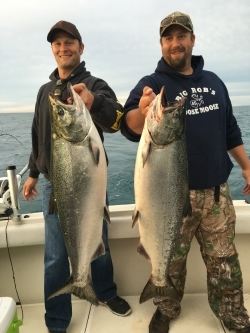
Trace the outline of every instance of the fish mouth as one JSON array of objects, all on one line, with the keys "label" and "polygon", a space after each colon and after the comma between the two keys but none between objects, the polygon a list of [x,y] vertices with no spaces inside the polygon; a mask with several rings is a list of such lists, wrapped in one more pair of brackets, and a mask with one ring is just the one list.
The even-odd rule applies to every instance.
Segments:
[{"label": "fish mouth", "polygon": [[178,100],[170,101],[167,100],[165,91],[166,89],[164,85],[162,88],[161,88],[159,101],[161,106],[162,106],[162,113],[171,113],[176,111],[176,109],[181,110],[183,107],[187,98],[183,97],[182,98]]},{"label": "fish mouth", "polygon": [[55,106],[57,111],[55,112],[60,116],[64,116],[65,112],[66,109],[69,114],[74,113],[77,108],[78,104],[76,96],[76,93],[75,93],[71,83],[69,81],[67,84],[66,90],[66,94],[62,100],[62,93],[60,89],[56,88],[54,92],[50,92],[49,95],[49,99],[52,106],[54,105]]},{"label": "fish mouth", "polygon": [[60,94],[51,93],[49,94],[50,110],[51,119],[53,120],[53,127],[58,137],[61,137],[70,142],[81,142],[87,137],[91,127],[92,126],[88,127],[88,115],[84,111],[84,105],[81,98],[74,89],[71,83],[68,83],[66,89],[67,98],[66,103],[62,100]]},{"label": "fish mouth", "polygon": [[74,94],[74,91],[71,83],[69,81],[67,84],[67,94],[68,92],[67,104],[73,105],[77,104],[75,102]]},{"label": "fish mouth", "polygon": [[51,100],[55,103],[59,104],[63,107],[64,106],[72,105],[76,105],[75,98],[72,85],[69,81],[67,84],[66,90],[66,94],[63,95],[65,96],[62,96],[62,92],[60,88],[57,88],[53,91],[55,92],[50,92],[49,95],[50,100]]},{"label": "fish mouth", "polygon": [[166,90],[165,86],[162,86],[161,91],[160,89],[159,97],[156,102],[153,111],[154,116],[153,116],[157,122],[161,121],[161,120],[164,115],[165,114],[169,114],[174,113],[174,117],[178,117],[181,116],[182,110],[184,106],[186,99],[187,98],[183,97],[177,100],[171,101],[167,100],[166,94]]}]

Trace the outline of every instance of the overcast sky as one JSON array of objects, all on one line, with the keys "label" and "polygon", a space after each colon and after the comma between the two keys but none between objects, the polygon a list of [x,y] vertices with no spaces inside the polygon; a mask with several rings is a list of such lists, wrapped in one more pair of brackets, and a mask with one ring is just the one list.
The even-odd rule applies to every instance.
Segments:
[{"label": "overcast sky", "polygon": [[121,100],[127,97],[129,92],[141,77],[154,71],[157,63],[161,56],[159,41],[159,22],[168,14],[176,10],[188,13],[192,19],[196,36],[196,43],[193,53],[203,55],[205,62],[205,68],[213,71],[223,79],[229,90],[233,105],[250,105],[250,0],[175,0],[171,1],[161,0],[24,0],[8,0],[1,3],[0,20],[0,52],[1,56],[0,71],[1,78],[0,97],[0,112],[26,111],[33,111],[38,89],[44,83],[48,81],[49,74],[53,71],[56,66],[49,44],[46,40],[47,33],[53,24],[62,19],[70,21],[76,25],[81,33],[85,46],[83,58],[86,62],[87,68],[94,75],[102,78],[107,81]]}]

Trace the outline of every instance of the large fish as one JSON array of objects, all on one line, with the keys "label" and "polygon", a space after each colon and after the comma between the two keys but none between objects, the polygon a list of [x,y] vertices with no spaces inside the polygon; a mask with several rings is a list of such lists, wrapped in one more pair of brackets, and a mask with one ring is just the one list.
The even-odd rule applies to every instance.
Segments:
[{"label": "large fish", "polygon": [[133,216],[133,225],[137,222],[139,223],[140,245],[139,243],[138,251],[150,260],[152,268],[151,276],[140,297],[140,303],[156,296],[164,296],[171,292],[176,292],[167,277],[168,269],[180,228],[183,217],[190,213],[190,208],[187,167],[187,161],[184,128],[184,108],[185,98],[167,104],[163,87],[159,95],[158,94],[149,107],[139,145],[136,159],[134,183],[135,193],[135,210]]},{"label": "large fish", "polygon": [[90,264],[93,259],[105,252],[102,235],[103,218],[109,219],[106,204],[107,167],[104,149],[102,142],[88,110],[78,94],[75,93],[74,89],[70,85],[72,104],[64,104],[57,98],[52,95],[49,96],[50,103],[52,128],[51,167],[51,179],[53,191],[53,197],[55,201],[67,250],[71,265],[72,275],[68,284],[50,296],[50,298],[65,293],[72,293],[80,298],[88,300],[95,305],[97,301],[92,285],[90,274]]}]

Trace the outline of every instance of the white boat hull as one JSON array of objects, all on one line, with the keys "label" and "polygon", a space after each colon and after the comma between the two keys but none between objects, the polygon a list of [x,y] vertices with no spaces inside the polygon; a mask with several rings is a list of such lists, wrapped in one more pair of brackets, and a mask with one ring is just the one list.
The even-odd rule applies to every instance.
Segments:
[{"label": "white boat hull", "polygon": [[[8,241],[15,271],[17,285],[24,303],[34,303],[43,301],[43,255],[44,233],[44,223],[42,213],[34,213],[25,218],[22,215],[22,224],[17,224],[10,221],[7,229]],[[138,254],[136,250],[138,243],[138,227],[132,228],[132,216],[134,205],[129,205],[110,206],[111,218],[111,224],[109,227],[109,233],[111,252],[114,264],[115,278],[119,289],[119,293],[125,295],[139,295],[150,273],[150,265],[143,257]],[[250,269],[248,253],[250,249],[250,205],[242,201],[234,201],[237,219],[236,228],[236,244],[242,268],[244,283],[244,292],[250,293]],[[187,280],[185,292],[189,293],[202,293],[206,292],[206,272],[202,261],[197,242],[194,239],[188,259],[188,267],[191,260],[196,263],[196,267],[195,271],[188,268]],[[6,238],[5,231],[6,221],[0,221],[0,260],[1,264],[0,285],[0,296],[7,296],[16,297],[13,285],[12,273],[6,246]]]}]

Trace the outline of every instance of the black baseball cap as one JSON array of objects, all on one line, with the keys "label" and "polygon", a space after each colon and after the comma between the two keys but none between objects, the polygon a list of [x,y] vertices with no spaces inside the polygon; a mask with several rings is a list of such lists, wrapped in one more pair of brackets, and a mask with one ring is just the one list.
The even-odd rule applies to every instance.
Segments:
[{"label": "black baseball cap", "polygon": [[78,30],[75,25],[69,22],[61,20],[62,21],[57,22],[50,30],[47,36],[47,41],[51,43],[52,43],[55,37],[56,32],[61,31],[63,31],[67,33],[73,37],[75,39],[79,40],[80,43],[82,43],[82,39],[80,34]]}]

